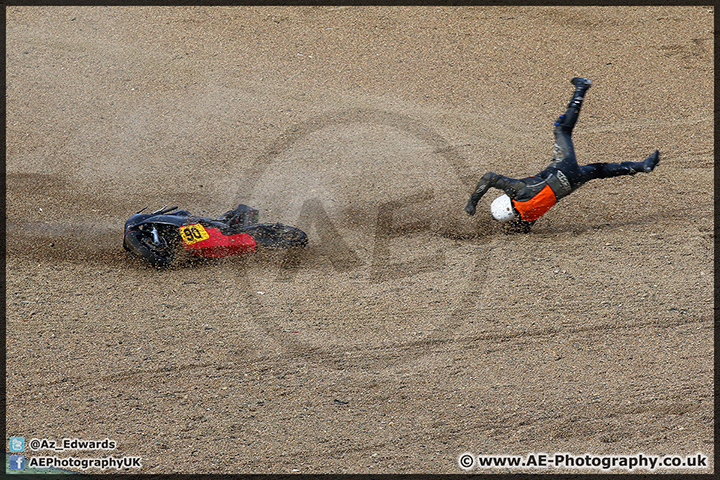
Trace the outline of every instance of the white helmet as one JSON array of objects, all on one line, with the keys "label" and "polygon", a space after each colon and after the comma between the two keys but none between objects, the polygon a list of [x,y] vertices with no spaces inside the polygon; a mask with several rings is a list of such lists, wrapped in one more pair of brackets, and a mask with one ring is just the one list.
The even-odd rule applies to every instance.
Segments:
[{"label": "white helmet", "polygon": [[510,197],[505,194],[494,200],[491,204],[491,213],[495,219],[502,222],[506,222],[516,217]]}]

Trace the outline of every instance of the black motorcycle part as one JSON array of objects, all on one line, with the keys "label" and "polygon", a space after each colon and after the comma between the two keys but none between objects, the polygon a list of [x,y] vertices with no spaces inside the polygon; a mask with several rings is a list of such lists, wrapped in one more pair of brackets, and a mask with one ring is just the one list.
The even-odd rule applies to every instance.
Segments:
[{"label": "black motorcycle part", "polygon": [[258,246],[269,249],[279,249],[306,246],[308,242],[307,234],[298,228],[277,223],[275,224],[258,224],[245,227],[239,230],[240,233],[245,233],[251,236],[256,242]]},{"label": "black motorcycle part", "polygon": [[215,219],[215,221],[223,223],[233,228],[240,228],[259,223],[258,222],[259,212],[258,210],[243,204],[241,204],[235,209],[227,212],[221,216]]},{"label": "black motorcycle part", "polygon": [[[129,230],[125,233],[124,244],[128,250],[136,255],[144,258],[152,265],[156,267],[165,267],[171,264],[175,260],[180,244],[181,239],[178,231],[176,227],[162,224],[154,225],[144,224],[142,229]],[[155,234],[151,229],[156,228]]]}]

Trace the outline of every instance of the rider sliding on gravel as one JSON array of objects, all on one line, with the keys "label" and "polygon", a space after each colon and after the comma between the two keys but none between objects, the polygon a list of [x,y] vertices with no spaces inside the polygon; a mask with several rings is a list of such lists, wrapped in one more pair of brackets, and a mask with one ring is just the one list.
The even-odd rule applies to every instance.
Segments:
[{"label": "rider sliding on gravel", "polygon": [[502,222],[507,222],[507,231],[527,233],[538,218],[545,214],[556,202],[574,191],[589,180],[626,175],[633,175],[638,172],[651,172],[659,162],[659,154],[657,150],[642,162],[596,163],[579,166],[575,154],[571,137],[573,128],[577,120],[585,94],[592,84],[589,79],[576,77],[570,81],[576,88],[570,101],[566,113],[556,121],[554,130],[555,142],[552,161],[548,167],[536,175],[520,179],[514,179],[491,172],[484,174],[470,198],[464,210],[470,215],[474,215],[479,201],[490,187],[504,190],[505,194],[495,199],[491,205],[491,212],[494,218]]}]

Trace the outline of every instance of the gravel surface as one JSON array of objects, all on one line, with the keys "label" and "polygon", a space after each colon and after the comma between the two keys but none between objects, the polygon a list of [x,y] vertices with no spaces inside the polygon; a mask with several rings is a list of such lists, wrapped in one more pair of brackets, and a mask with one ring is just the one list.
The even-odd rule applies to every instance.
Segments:
[{"label": "gravel surface", "polygon": [[[458,473],[461,453],[523,455],[533,452],[585,454],[708,455],[709,466],[692,472],[713,473],[713,11],[711,7],[97,7],[7,7],[6,424],[8,435],[51,439],[74,438],[117,441],[114,456],[142,456],[142,473]],[[311,239],[306,252],[291,260],[279,254],[236,257],[158,272],[129,255],[121,246],[123,221],[140,208],[176,205],[202,215],[219,215],[242,202],[260,208],[261,219],[303,227]],[[505,236],[489,216],[490,193],[471,218],[462,210],[479,177],[488,170],[519,178],[540,172],[551,158],[553,121],[564,111],[577,75],[593,79],[574,136],[579,162],[641,160],[659,148],[662,162],[653,173],[588,183],[539,220],[529,235]],[[512,472],[583,473],[597,470],[547,468]],[[59,456],[106,456],[108,451],[55,453]]]}]

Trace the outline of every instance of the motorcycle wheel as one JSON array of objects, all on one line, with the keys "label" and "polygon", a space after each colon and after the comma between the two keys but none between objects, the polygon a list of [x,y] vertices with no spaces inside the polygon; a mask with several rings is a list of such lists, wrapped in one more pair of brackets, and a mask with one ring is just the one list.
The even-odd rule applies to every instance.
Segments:
[{"label": "motorcycle wheel", "polygon": [[175,258],[176,248],[172,245],[158,245],[153,242],[153,237],[151,233],[137,230],[131,230],[125,233],[125,237],[124,244],[129,251],[147,260],[153,267],[165,267],[171,264]]},{"label": "motorcycle wheel", "polygon": [[275,224],[257,224],[248,226],[241,229],[241,233],[245,233],[251,236],[256,242],[258,246],[269,249],[284,249],[296,247],[301,247],[307,245],[308,241],[306,233],[297,228],[277,223]]}]

